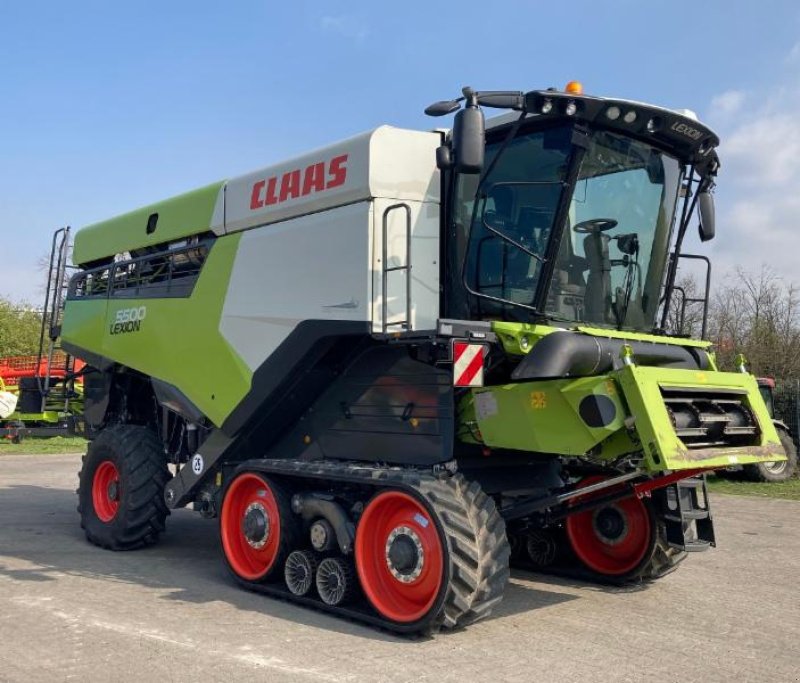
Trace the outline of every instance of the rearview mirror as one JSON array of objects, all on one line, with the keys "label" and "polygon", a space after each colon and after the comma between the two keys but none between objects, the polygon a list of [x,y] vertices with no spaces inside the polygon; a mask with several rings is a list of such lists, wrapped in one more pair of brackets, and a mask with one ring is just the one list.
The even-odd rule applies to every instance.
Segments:
[{"label": "rearview mirror", "polygon": [[455,117],[452,137],[454,165],[457,172],[469,174],[475,174],[480,173],[484,166],[485,132],[484,116],[481,109],[474,105],[469,105],[457,112]]},{"label": "rearview mirror", "polygon": [[709,191],[703,191],[698,196],[698,206],[700,222],[699,229],[699,234],[701,241],[705,242],[714,238],[715,234],[715,208],[713,196]]}]

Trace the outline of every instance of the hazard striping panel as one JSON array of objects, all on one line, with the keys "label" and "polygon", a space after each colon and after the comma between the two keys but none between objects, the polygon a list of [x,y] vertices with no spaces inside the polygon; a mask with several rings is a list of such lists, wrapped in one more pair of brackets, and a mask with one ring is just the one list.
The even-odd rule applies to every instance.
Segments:
[{"label": "hazard striping panel", "polygon": [[486,346],[482,344],[474,344],[463,341],[453,341],[453,380],[455,386],[483,386],[483,369]]}]

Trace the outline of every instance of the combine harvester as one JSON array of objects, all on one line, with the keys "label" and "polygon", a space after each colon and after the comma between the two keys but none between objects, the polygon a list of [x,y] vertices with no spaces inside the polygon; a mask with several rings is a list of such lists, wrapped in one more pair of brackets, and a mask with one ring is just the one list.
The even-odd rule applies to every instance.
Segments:
[{"label": "combine harvester", "polygon": [[[628,101],[587,96],[573,83],[565,91],[473,92],[427,109],[432,116],[457,112],[452,133],[405,130],[386,126],[266,169],[215,184],[83,229],[76,236],[73,261],[81,269],[70,281],[63,323],[63,347],[96,369],[85,377],[85,418],[93,439],[80,472],[79,511],[89,541],[112,550],[133,549],[156,541],[171,509],[190,505],[205,517],[218,517],[222,549],[231,572],[243,586],[405,633],[461,626],[485,616],[501,600],[512,562],[616,584],[658,578],[690,552],[715,545],[703,474],[711,469],[782,460],[783,448],[751,374],[719,372],[708,343],[669,336],[663,329],[685,235],[697,207],[703,241],[714,236],[713,190],[718,138],[691,114]],[[482,106],[512,110],[485,126]]]}]

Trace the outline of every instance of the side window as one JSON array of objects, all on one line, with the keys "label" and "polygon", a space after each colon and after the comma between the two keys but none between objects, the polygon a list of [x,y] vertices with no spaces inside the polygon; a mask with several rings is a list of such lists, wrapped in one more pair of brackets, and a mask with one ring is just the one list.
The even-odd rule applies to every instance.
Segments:
[{"label": "side window", "polygon": [[68,298],[73,299],[88,297],[135,298],[149,298],[190,296],[213,244],[213,240],[195,240],[190,243],[185,242],[165,248],[151,247],[146,249],[144,254],[120,254],[112,263],[87,270],[74,276],[69,285]]}]

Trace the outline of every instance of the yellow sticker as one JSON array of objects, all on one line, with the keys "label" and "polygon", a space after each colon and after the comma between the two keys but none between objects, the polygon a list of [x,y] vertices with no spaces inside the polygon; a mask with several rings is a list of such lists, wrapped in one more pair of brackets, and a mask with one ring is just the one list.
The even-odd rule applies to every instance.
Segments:
[{"label": "yellow sticker", "polygon": [[703,383],[707,383],[707,378],[706,374],[702,372],[698,372],[697,374],[696,372],[696,377],[697,381]]},{"label": "yellow sticker", "polygon": [[531,406],[534,410],[543,409],[547,408],[547,400],[546,393],[542,391],[535,391],[531,393],[530,401],[531,399]]},{"label": "yellow sticker", "polygon": [[614,396],[616,393],[616,389],[614,381],[610,379],[609,378],[606,382],[606,391],[609,396]]}]

